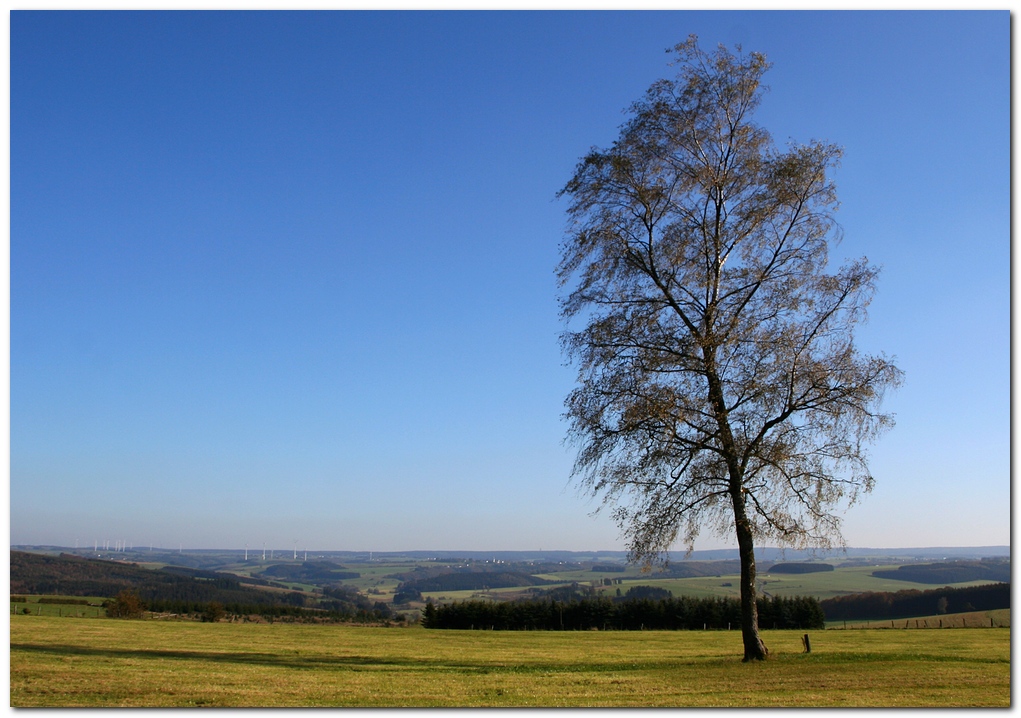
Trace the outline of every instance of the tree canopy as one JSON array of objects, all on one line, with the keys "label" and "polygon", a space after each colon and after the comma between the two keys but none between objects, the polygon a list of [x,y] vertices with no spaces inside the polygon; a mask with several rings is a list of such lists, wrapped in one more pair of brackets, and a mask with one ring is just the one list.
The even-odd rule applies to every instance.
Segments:
[{"label": "tree canopy", "polygon": [[674,48],[679,75],[656,82],[633,106],[616,142],[609,149],[591,149],[560,194],[568,198],[570,223],[559,265],[565,351],[578,368],[577,386],[566,399],[569,435],[579,446],[574,471],[588,489],[614,506],[614,515],[625,534],[632,559],[652,560],[680,539],[690,547],[702,529],[736,536],[741,554],[746,659],[765,657],[755,618],[754,542],[769,538],[790,546],[827,545],[840,540],[838,506],[853,503],[873,486],[865,447],[894,421],[877,409],[885,390],[900,382],[901,374],[888,357],[863,355],[855,346],[855,328],[865,320],[878,272],[864,257],[828,272],[829,248],[841,238],[834,217],[838,202],[831,174],[842,154],[836,145],[815,141],[778,150],[768,132],[751,120],[763,96],[762,76],[770,67],[763,54],[701,50],[694,35]]}]

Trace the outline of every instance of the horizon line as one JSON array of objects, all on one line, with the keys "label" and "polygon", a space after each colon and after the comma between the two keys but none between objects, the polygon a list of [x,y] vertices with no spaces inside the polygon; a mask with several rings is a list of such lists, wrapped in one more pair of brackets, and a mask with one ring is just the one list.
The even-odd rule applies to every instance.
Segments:
[{"label": "horizon line", "polygon": [[[360,553],[393,554],[426,553],[448,554],[453,553],[494,554],[517,553],[571,553],[594,554],[628,554],[627,550],[619,549],[470,549],[466,548],[450,549],[427,548],[421,549],[358,549],[298,548],[297,552]],[[772,550],[786,552],[825,553],[843,553],[849,550],[894,551],[972,550],[987,549],[1010,549],[1010,544],[984,544],[978,545],[892,546],[852,546],[821,548],[799,548],[776,546],[757,546],[755,551]],[[104,553],[145,552],[153,551],[176,552],[184,551],[183,546],[176,548],[165,546],[130,545],[126,548],[102,549]],[[66,549],[74,551],[98,551],[87,546],[73,547],[60,544],[13,544],[9,548],[33,548]],[[690,552],[684,549],[669,549],[664,554],[689,554],[732,551],[737,552],[738,547],[723,547],[719,548],[695,549]],[[189,547],[189,551],[245,552],[246,546],[236,547]],[[273,551],[294,551],[293,546],[284,549],[273,547]]]}]

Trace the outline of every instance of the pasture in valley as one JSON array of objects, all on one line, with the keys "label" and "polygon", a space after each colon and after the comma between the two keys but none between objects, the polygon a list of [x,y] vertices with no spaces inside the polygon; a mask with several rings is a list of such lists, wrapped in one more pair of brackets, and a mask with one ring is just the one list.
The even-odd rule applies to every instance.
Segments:
[{"label": "pasture in valley", "polygon": [[816,631],[812,636],[812,653],[803,653],[798,631],[765,631],[772,659],[760,664],[741,664],[741,643],[738,631],[622,632],[536,632],[440,631],[290,624],[243,624],[69,619],[43,616],[17,616],[11,618],[11,702],[12,706],[155,707],[218,706],[506,706],[1008,706],[1010,702],[1010,631],[1002,629]]}]

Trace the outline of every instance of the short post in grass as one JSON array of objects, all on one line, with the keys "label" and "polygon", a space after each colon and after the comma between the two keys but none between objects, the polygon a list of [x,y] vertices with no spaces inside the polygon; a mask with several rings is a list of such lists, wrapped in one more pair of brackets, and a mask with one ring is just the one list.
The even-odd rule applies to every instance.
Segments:
[{"label": "short post in grass", "polygon": [[802,636],[802,641],[804,649],[803,653],[811,653],[811,647],[809,635],[807,633]]}]

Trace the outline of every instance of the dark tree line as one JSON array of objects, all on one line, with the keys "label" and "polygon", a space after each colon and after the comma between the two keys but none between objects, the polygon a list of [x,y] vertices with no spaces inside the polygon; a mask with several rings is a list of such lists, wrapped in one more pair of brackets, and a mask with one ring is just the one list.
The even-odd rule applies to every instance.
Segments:
[{"label": "dark tree line", "polygon": [[144,609],[157,613],[168,613],[203,616],[208,615],[213,606],[219,607],[222,615],[248,616],[253,615],[268,618],[305,618],[349,622],[375,622],[392,618],[392,613],[385,604],[378,604],[368,609],[359,608],[339,602],[331,603],[322,608],[311,608],[289,605],[276,605],[233,603],[177,601],[166,600],[143,601]]},{"label": "dark tree line", "polygon": [[[527,630],[688,630],[740,628],[741,606],[739,599],[714,597],[699,598],[683,597],[656,599],[630,599],[617,601],[599,597],[562,602],[551,600],[526,600],[499,603],[480,600],[471,600],[436,606],[429,602],[422,616],[425,628],[444,629]],[[759,619],[763,628],[793,629],[815,629],[824,627],[824,614],[818,601],[811,597],[760,597],[758,601]]]},{"label": "dark tree line", "polygon": [[959,561],[936,563],[903,565],[893,570],[875,570],[872,575],[876,577],[922,583],[942,585],[980,580],[1010,582],[1010,561],[1006,559],[1001,560]]},{"label": "dark tree line", "polygon": [[833,565],[822,563],[779,563],[771,566],[768,570],[771,573],[802,574],[821,572],[830,572],[835,570]]},{"label": "dark tree line", "polygon": [[960,588],[943,588],[923,591],[909,590],[894,592],[871,592],[831,598],[820,602],[828,620],[875,620],[905,618],[951,613],[992,610],[1010,608],[1010,583],[997,583],[980,586]]}]

